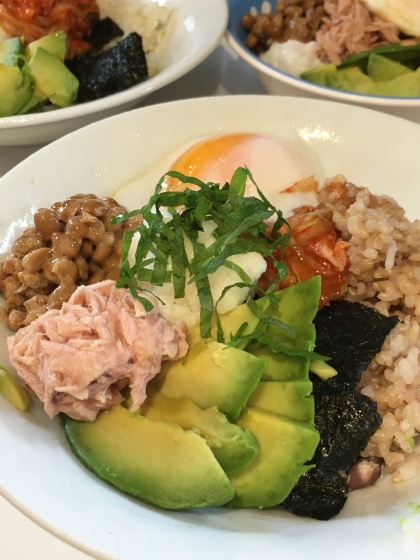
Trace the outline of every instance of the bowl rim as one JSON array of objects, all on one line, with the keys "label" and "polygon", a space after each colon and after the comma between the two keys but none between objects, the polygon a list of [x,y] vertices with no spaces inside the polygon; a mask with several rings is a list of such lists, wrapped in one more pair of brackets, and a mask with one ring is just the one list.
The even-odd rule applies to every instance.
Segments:
[{"label": "bowl rim", "polygon": [[[289,85],[300,89],[312,94],[323,96],[339,101],[350,101],[356,103],[362,103],[380,106],[413,107],[420,106],[420,97],[402,97],[382,96],[349,92],[307,82],[299,77],[291,75],[283,71],[278,69],[262,60],[249,50],[238,37],[233,26],[238,22],[232,20],[230,14],[227,28],[225,38],[230,47],[246,62],[259,72]],[[229,0],[229,6],[236,0]]]},{"label": "bowl rim", "polygon": [[[12,129],[50,124],[82,117],[111,109],[120,105],[124,105],[146,96],[171,83],[189,72],[202,62],[210,55],[220,42],[226,31],[229,16],[227,0],[212,0],[212,12],[218,10],[221,16],[216,34],[200,49],[194,51],[186,63],[183,59],[159,72],[156,76],[150,78],[139,84],[128,89],[94,101],[77,104],[64,108],[38,113],[12,116],[0,118],[0,131]],[[176,4],[173,9],[177,10]]]}]

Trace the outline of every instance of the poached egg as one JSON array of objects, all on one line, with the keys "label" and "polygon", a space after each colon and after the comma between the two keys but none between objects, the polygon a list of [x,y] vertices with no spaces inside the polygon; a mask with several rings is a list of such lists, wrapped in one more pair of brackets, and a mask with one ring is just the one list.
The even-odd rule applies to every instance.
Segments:
[{"label": "poached egg", "polygon": [[[235,170],[239,167],[247,166],[260,190],[276,207],[281,209],[286,217],[292,213],[294,209],[305,204],[313,206],[317,204],[317,195],[314,191],[308,192],[286,192],[292,185],[312,175],[319,177],[320,166],[301,140],[264,133],[237,133],[203,139],[185,145],[152,167],[146,175],[128,185],[115,194],[115,198],[130,211],[145,205],[145,193],[152,194],[151,187],[169,170],[175,170],[187,176],[198,178],[205,182],[224,184],[230,181]],[[185,320],[189,329],[200,322],[200,304],[195,283],[187,284],[184,298],[175,298],[172,283],[168,282],[159,287],[144,283],[143,288],[151,290],[164,304],[158,303],[160,312],[169,320]],[[248,294],[248,288],[232,288],[219,300],[224,288],[241,281],[237,273],[229,268],[222,266],[208,277],[213,300],[220,314],[226,313],[244,302]],[[242,268],[255,284],[266,269],[266,261],[258,252],[232,256],[228,259]],[[214,222],[204,222],[203,227],[204,231],[199,233],[199,241],[207,247],[216,241],[212,233],[216,226]],[[168,190],[181,190],[186,185],[175,179],[167,177],[163,186]],[[248,178],[245,195],[259,197],[254,183]],[[135,252],[138,241],[138,233],[133,239],[129,257],[131,266],[135,261]],[[189,240],[185,238],[185,247],[188,260],[193,259],[193,251]],[[188,188],[195,188],[193,184]]]}]

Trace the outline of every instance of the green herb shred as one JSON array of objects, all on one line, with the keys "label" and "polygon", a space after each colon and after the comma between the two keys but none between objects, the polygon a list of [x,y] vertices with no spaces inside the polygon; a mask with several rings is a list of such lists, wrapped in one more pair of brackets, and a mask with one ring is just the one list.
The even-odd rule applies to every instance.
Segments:
[{"label": "green herb shred", "polygon": [[[265,331],[271,323],[293,334],[293,330],[287,325],[267,315],[256,304],[253,298],[256,294],[267,297],[269,301],[276,304],[274,293],[277,286],[288,274],[287,266],[273,256],[279,246],[283,251],[291,240],[291,228],[283,216],[266,198],[256,184],[249,170],[245,166],[236,170],[230,182],[221,186],[216,183],[206,183],[175,171],[170,171],[163,176],[156,186],[154,194],[143,208],[111,219],[113,223],[119,223],[127,218],[141,214],[144,219],[143,223],[123,234],[121,274],[116,287],[128,287],[132,295],[142,303],[148,312],[153,308],[152,302],[138,294],[138,290],[146,291],[141,282],[148,282],[157,286],[169,281],[173,284],[175,299],[184,297],[186,284],[196,283],[200,306],[200,333],[202,338],[211,338],[212,319],[215,314],[218,327],[218,340],[223,342],[223,334],[216,309],[217,303],[213,301],[208,277],[223,265],[235,271],[241,281],[225,288],[219,300],[233,287],[245,287],[249,289],[247,303],[260,320],[258,327],[254,332],[246,336],[246,340],[257,339],[271,346],[274,350],[316,359],[324,359],[313,352],[294,351],[266,336]],[[271,257],[278,273],[265,292],[255,285],[241,267],[227,260],[232,256],[256,251],[266,259]],[[198,241],[198,237],[205,221],[212,221],[217,225],[212,234],[216,240],[208,247]],[[199,188],[173,192],[162,190],[166,176]],[[133,237],[136,232],[141,236],[135,254],[135,264],[131,267],[128,258]],[[248,178],[255,184],[259,197],[245,197],[245,187]],[[243,325],[230,343],[231,347],[245,339],[242,335],[247,325]],[[194,255],[190,262],[186,256],[185,238],[191,241]],[[271,235],[267,231],[266,220],[274,222]]]}]

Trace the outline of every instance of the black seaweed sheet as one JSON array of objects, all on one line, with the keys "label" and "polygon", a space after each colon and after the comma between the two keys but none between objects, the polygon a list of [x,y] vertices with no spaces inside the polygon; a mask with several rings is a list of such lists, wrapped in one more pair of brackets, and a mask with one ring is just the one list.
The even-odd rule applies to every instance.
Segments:
[{"label": "black seaweed sheet", "polygon": [[123,36],[124,32],[114,21],[109,18],[105,18],[98,21],[93,27],[91,34],[87,37],[83,38],[93,46],[89,53],[90,55],[95,54],[112,41],[117,38]]},{"label": "black seaweed sheet", "polygon": [[320,433],[320,443],[311,463],[317,465],[301,477],[298,483],[282,505],[296,515],[307,516],[321,520],[327,520],[339,513],[344,505],[349,491],[347,481],[350,468],[381,423],[375,402],[354,390],[359,383],[361,375],[381,348],[387,335],[398,323],[398,317],[387,317],[364,305],[339,300],[325,307],[318,313],[314,321],[316,327],[317,337],[315,349],[318,353],[332,357],[328,363],[338,371],[338,375],[326,381],[322,381],[316,375],[311,375],[315,405],[315,424]]},{"label": "black seaweed sheet", "polygon": [[76,57],[67,63],[68,68],[78,79],[80,83],[77,102],[84,102],[99,99],[123,91],[148,79],[148,69],[141,37],[136,33],[131,33],[113,47],[98,55],[86,55],[82,57]]}]

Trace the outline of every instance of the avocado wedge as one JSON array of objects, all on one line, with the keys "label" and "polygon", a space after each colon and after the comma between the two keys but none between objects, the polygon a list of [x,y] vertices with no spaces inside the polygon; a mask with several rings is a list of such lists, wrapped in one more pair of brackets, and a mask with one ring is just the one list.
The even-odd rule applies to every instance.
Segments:
[{"label": "avocado wedge", "polygon": [[29,398],[25,391],[22,388],[17,380],[8,370],[1,366],[0,367],[0,393],[15,407],[22,412],[28,411],[30,407],[30,403]]},{"label": "avocado wedge", "polygon": [[218,505],[224,504],[234,496],[234,490],[226,475],[203,438],[191,431],[185,431],[176,424],[149,420],[119,405],[101,414],[93,423],[72,420],[68,417],[65,421],[65,434],[74,453],[84,465],[102,479],[123,491],[148,503],[167,509],[184,509]]}]

